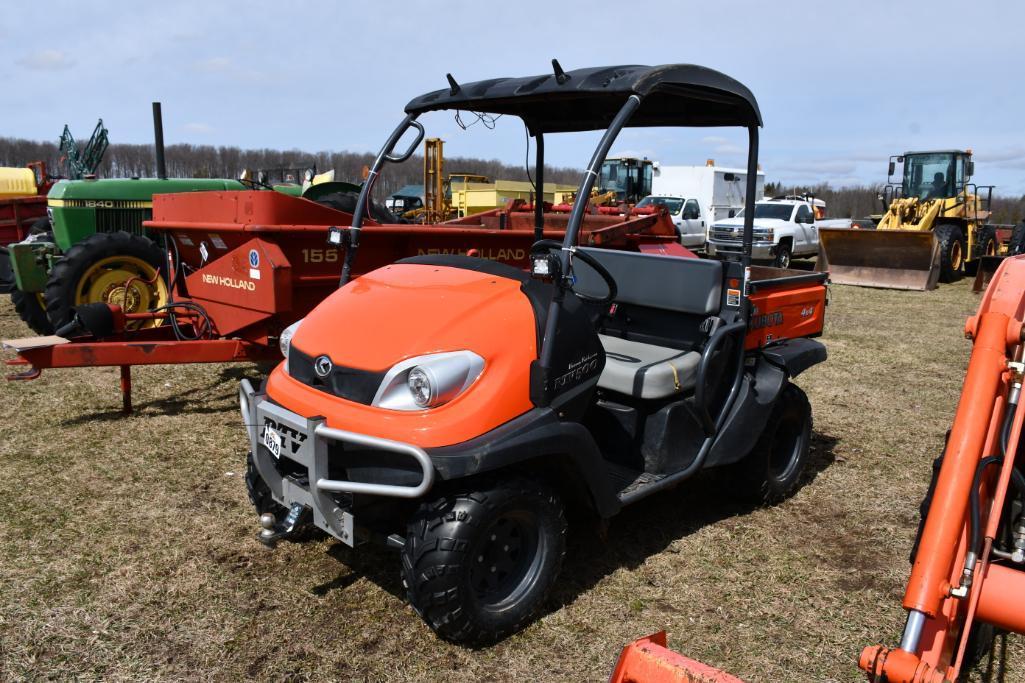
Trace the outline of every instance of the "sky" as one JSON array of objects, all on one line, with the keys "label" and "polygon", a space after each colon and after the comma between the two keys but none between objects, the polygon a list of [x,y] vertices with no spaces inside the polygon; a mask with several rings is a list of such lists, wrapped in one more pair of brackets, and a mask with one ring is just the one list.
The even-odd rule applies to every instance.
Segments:
[{"label": "sky", "polygon": [[[768,180],[791,186],[883,183],[889,156],[908,150],[970,148],[975,152],[977,183],[997,185],[998,194],[1025,195],[1025,51],[1022,47],[1025,2],[869,1],[806,2],[590,0],[485,2],[460,0],[274,1],[165,0],[159,3],[112,0],[0,3],[0,136],[55,140],[66,122],[83,139],[102,116],[114,143],[152,142],[151,101],[162,101],[166,142],[335,151],[377,151],[412,97],[446,86],[449,71],[459,82],[547,73],[556,57],[565,69],[620,64],[694,63],[720,70],[747,85],[759,101],[763,119],[760,160]],[[611,154],[647,156],[664,164],[744,165],[747,135],[741,129],[632,129],[621,133]],[[521,122],[506,116],[491,130],[479,125],[463,132],[448,112],[423,117],[429,135],[445,138],[447,156],[474,156],[523,164],[526,140]],[[595,134],[546,136],[546,158],[552,165],[584,168],[597,139]]]}]

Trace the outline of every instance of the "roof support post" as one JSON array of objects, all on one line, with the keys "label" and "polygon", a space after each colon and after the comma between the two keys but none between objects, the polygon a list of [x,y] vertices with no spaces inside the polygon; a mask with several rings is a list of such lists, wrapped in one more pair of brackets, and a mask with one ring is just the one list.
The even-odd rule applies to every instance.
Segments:
[{"label": "roof support post", "polygon": [[544,140],[542,132],[534,135],[536,142],[536,155],[534,211],[534,242],[543,240],[544,210]]}]

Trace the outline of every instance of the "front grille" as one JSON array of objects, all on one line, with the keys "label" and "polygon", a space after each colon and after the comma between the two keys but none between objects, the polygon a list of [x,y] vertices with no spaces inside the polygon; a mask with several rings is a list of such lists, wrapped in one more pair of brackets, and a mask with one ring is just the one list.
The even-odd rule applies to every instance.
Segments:
[{"label": "front grille", "polygon": [[289,352],[288,365],[289,375],[300,382],[325,392],[353,402],[370,405],[386,373],[382,372],[375,372],[335,365],[327,376],[323,378],[319,377],[314,370],[314,361],[317,356],[306,355],[292,346]]},{"label": "front grille", "polygon": [[143,221],[150,220],[152,216],[152,210],[143,208],[125,209],[96,209],[96,227],[98,232],[108,233],[122,231],[137,235],[143,235],[145,231],[142,225]]},{"label": "front grille", "polygon": [[711,239],[727,241],[740,241],[742,237],[742,233],[740,230],[720,229],[713,229],[711,232]]}]

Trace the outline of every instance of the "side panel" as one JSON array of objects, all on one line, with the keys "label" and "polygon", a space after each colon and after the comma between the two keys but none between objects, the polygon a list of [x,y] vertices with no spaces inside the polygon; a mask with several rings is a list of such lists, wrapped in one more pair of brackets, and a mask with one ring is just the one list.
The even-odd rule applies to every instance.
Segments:
[{"label": "side panel", "polygon": [[750,350],[778,340],[817,336],[822,334],[824,325],[826,298],[826,287],[821,284],[809,284],[800,286],[757,291],[750,296],[752,307],[751,323],[745,341],[745,348]]}]

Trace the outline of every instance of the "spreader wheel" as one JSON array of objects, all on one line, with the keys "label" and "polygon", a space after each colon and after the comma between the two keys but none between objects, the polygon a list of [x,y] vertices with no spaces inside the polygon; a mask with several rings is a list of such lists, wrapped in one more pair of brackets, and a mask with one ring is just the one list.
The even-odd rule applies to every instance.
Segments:
[{"label": "spreader wheel", "polygon": [[519,477],[509,477],[440,497],[422,505],[409,525],[402,555],[402,576],[409,601],[418,614],[441,636],[456,643],[481,644],[496,642],[520,629],[537,613],[560,571],[565,548],[566,523],[560,499],[550,487],[540,482]]},{"label": "spreader wheel", "polygon": [[48,335],[53,334],[54,330],[46,314],[45,301],[41,293],[27,293],[15,288],[10,292],[13,305],[18,315],[33,331],[40,335]]},{"label": "spreader wheel", "polygon": [[793,384],[788,384],[779,397],[762,434],[750,453],[730,468],[729,473],[731,486],[740,497],[756,504],[769,505],[781,502],[794,492],[798,485],[808,460],[812,425],[811,407],[805,392]]},{"label": "spreader wheel", "polygon": [[[147,238],[123,232],[95,234],[73,246],[59,259],[51,272],[46,288],[47,315],[54,328],[59,328],[72,320],[74,306],[89,303],[106,303],[119,305],[127,313],[141,313],[166,305],[169,300],[167,285],[163,277],[165,266],[165,254],[157,245]],[[147,321],[136,327],[151,327],[159,325],[159,321]]]}]

